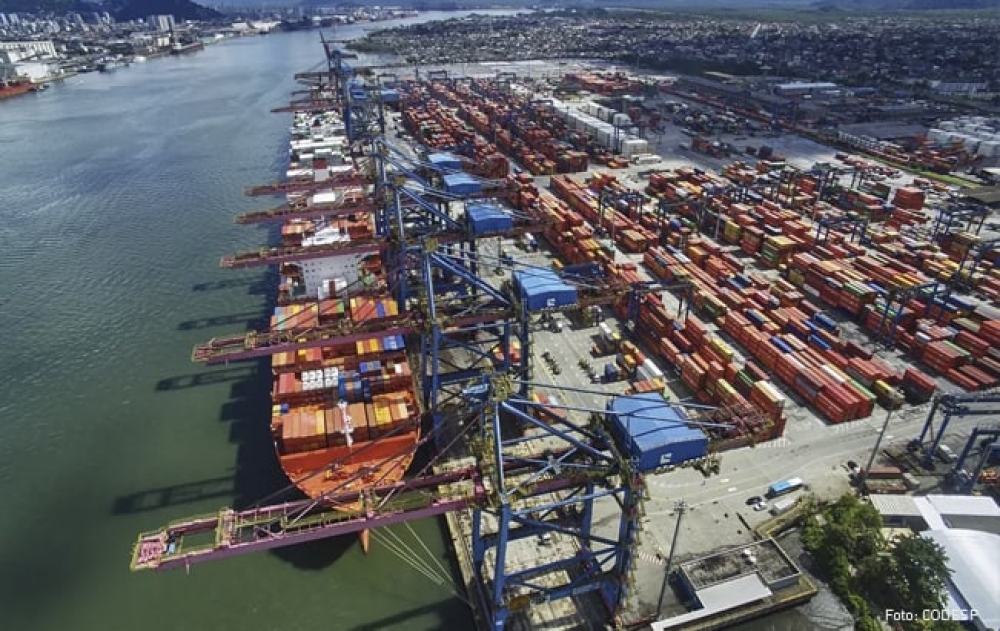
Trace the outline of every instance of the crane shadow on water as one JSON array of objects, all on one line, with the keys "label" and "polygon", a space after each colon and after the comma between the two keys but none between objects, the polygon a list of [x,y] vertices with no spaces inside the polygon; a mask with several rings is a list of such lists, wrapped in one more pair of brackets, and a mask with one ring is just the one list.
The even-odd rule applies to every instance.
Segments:
[{"label": "crane shadow on water", "polygon": [[[229,441],[237,446],[236,461],[231,470],[233,474],[138,491],[113,499],[111,514],[122,515],[161,510],[169,511],[171,520],[181,518],[190,513],[204,512],[206,503],[216,507],[227,504],[238,510],[259,506],[303,499],[303,495],[290,483],[279,465],[270,431],[271,389],[270,360],[264,359],[248,366],[170,378],[156,384],[159,391],[230,382],[229,400],[220,407],[219,421],[229,423]],[[342,536],[271,550],[276,557],[302,570],[322,570],[331,566],[358,542],[356,536]],[[182,510],[184,505],[192,505],[190,510]]]},{"label": "crane shadow on water", "polygon": [[154,388],[158,391],[168,391],[177,390],[200,386],[212,385],[227,382],[241,383],[251,377],[255,369],[251,367],[244,367],[227,368],[184,375],[178,375],[160,380]]},{"label": "crane shadow on water", "polygon": [[178,324],[178,330],[197,330],[218,327],[238,325],[242,324],[246,330],[261,330],[267,327],[268,322],[258,313],[251,312],[209,317],[184,321]]},{"label": "crane shadow on water", "polygon": [[[433,615],[439,619],[441,629],[465,629],[470,628],[471,616],[465,605],[456,598],[446,603],[438,602],[424,605],[390,615],[375,621],[350,627],[344,631],[381,631],[388,628],[404,628],[407,623],[411,623],[417,617]],[[398,599],[399,594],[393,594],[394,598]]]},{"label": "crane shadow on water", "polygon": [[268,276],[264,275],[263,277],[238,278],[198,283],[192,286],[192,291],[198,292],[202,292],[224,290],[245,287],[249,295],[267,295],[270,291],[269,284],[270,280]]}]

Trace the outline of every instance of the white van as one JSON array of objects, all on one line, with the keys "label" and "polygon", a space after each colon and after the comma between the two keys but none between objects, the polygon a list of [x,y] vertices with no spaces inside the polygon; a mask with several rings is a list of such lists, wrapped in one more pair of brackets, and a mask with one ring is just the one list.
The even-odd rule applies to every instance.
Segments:
[{"label": "white van", "polygon": [[944,444],[942,444],[938,447],[937,454],[942,462],[950,464],[956,461],[957,457],[951,448]]}]

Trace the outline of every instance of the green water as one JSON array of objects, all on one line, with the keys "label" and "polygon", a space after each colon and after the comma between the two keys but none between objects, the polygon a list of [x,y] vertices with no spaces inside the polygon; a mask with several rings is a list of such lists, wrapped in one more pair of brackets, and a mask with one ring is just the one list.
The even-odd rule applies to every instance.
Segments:
[{"label": "green water", "polygon": [[[233,224],[235,213],[268,206],[278,200],[243,198],[244,186],[278,179],[286,163],[289,116],[268,113],[290,97],[293,73],[317,67],[323,53],[315,32],[242,39],[214,46],[191,56],[157,59],[108,74],[82,75],[43,93],[0,102],[0,326],[4,338],[0,377],[0,501],[0,628],[15,630],[118,630],[331,629],[469,629],[468,609],[448,585],[438,585],[377,544],[366,558],[352,537],[196,566],[189,572],[130,574],[129,552],[137,534],[178,518],[251,502],[285,485],[268,437],[269,385],[266,365],[240,364],[211,370],[189,363],[191,346],[209,337],[239,332],[264,321],[274,280],[262,271],[235,272],[219,269],[220,255],[265,243],[267,231]],[[450,563],[438,521],[412,524],[439,562]]]}]

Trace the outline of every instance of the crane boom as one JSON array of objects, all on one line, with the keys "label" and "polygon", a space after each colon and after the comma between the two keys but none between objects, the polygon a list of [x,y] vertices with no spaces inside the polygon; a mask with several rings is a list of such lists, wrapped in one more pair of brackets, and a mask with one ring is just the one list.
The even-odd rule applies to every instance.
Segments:
[{"label": "crane boom", "polygon": [[375,211],[375,205],[370,201],[358,201],[345,200],[331,203],[304,204],[286,204],[268,209],[238,215],[234,221],[238,224],[249,224],[298,219],[308,219],[326,217],[341,217],[356,214],[367,214]]}]

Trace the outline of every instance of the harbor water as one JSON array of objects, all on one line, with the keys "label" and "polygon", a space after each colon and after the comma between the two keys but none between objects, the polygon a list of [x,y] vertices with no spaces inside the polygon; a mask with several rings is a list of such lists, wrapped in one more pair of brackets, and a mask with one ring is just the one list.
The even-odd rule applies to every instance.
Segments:
[{"label": "harbor water", "polygon": [[[0,374],[0,415],[5,433],[0,445],[0,604],[5,628],[21,631],[172,630],[465,630],[473,626],[467,604],[456,593],[455,574],[439,521],[429,520],[391,529],[407,543],[392,547],[385,535],[376,536],[367,557],[351,537],[191,567],[189,572],[130,574],[129,551],[138,533],[184,517],[252,503],[287,485],[275,459],[268,431],[270,382],[267,363],[204,368],[190,363],[191,346],[209,338],[265,326],[276,278],[266,270],[229,271],[218,268],[221,255],[262,246],[273,233],[232,223],[235,214],[279,203],[276,199],[247,199],[243,187],[280,178],[286,165],[289,116],[268,113],[289,99],[295,72],[321,68],[322,50],[314,31],[232,40],[189,56],[164,58],[107,73],[77,76],[47,91],[0,102],[0,326],[5,333]],[[746,631],[823,629],[796,612],[743,627]],[[339,39],[360,35],[363,26],[341,28]]]},{"label": "harbor water", "polygon": [[[0,443],[0,605],[6,630],[145,630],[467,629],[471,624],[467,605],[453,595],[451,568],[441,527],[433,520],[392,528],[432,571],[419,571],[374,539],[367,558],[352,537],[192,567],[190,572],[130,574],[129,551],[138,533],[187,516],[249,504],[286,485],[269,438],[269,380],[266,364],[239,364],[209,370],[190,363],[191,346],[213,336],[238,333],[264,324],[275,279],[263,271],[229,271],[218,268],[221,255],[263,245],[267,230],[233,224],[234,214],[281,203],[279,199],[245,199],[244,186],[281,179],[286,165],[289,117],[268,112],[291,98],[294,72],[321,68],[322,50],[316,31],[231,40],[192,55],[158,59],[105,74],[79,75],[47,91],[0,102],[0,323],[4,332],[0,410],[5,435]],[[337,37],[357,36],[363,27],[340,28]]]}]

